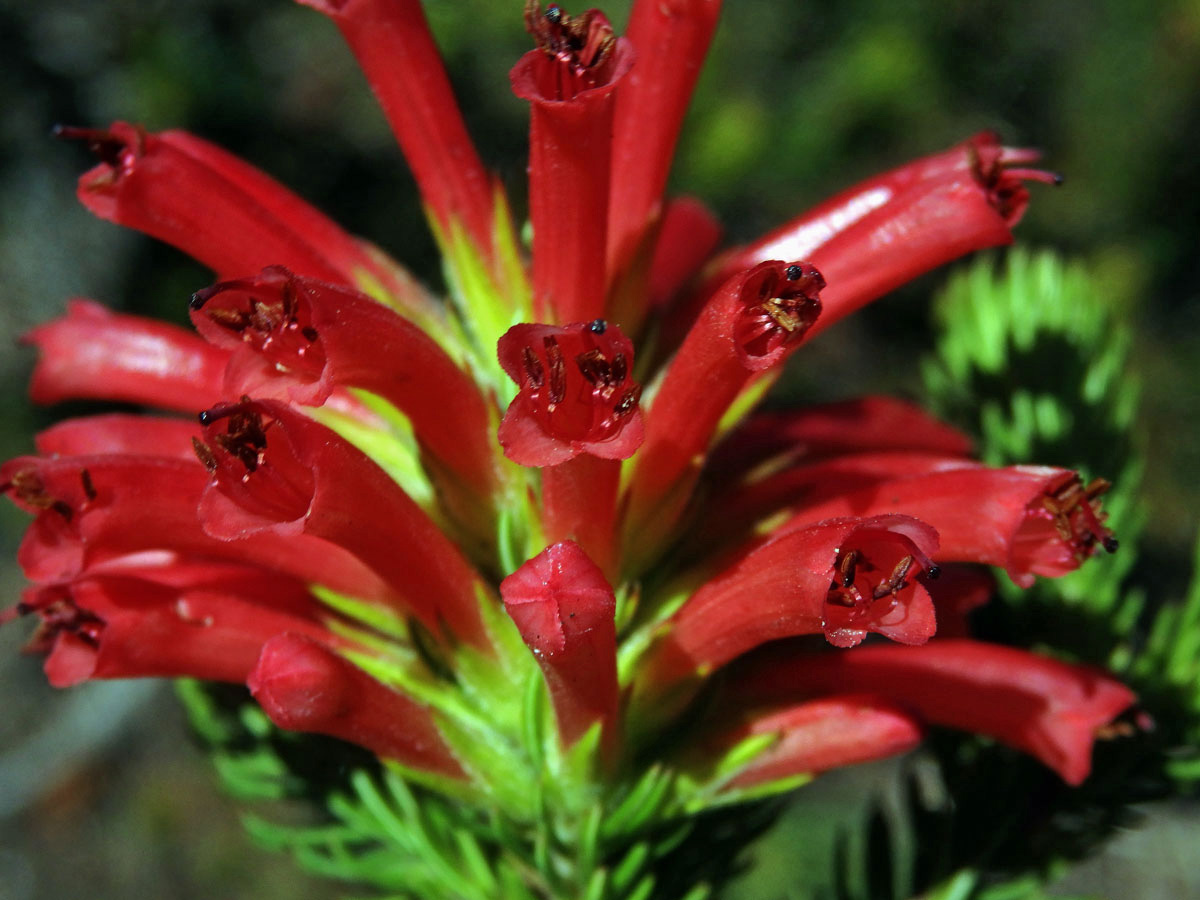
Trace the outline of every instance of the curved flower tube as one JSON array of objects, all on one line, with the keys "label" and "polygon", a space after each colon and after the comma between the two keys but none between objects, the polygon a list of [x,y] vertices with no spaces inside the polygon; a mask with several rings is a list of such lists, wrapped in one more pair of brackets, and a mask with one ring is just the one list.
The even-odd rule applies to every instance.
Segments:
[{"label": "curved flower tube", "polygon": [[38,453],[44,456],[125,455],[151,455],[191,461],[195,460],[192,439],[201,433],[195,420],[158,418],[129,414],[109,414],[64,420],[36,435],[35,444]]},{"label": "curved flower tube", "polygon": [[33,373],[30,392],[35,402],[49,404],[71,399],[108,399],[191,412],[222,396],[224,371],[229,354],[172,325],[135,316],[118,314],[91,300],[76,299],[69,302],[65,316],[35,328],[22,337],[22,342],[36,346],[40,355]]},{"label": "curved flower tube", "polygon": [[[609,272],[616,276],[630,263],[659,214],[663,194],[683,119],[721,12],[722,0],[637,0],[631,12],[626,36],[638,55],[631,72],[618,91],[613,125],[612,180],[608,211]],[[797,255],[783,253],[770,258],[793,258]]]},{"label": "curved flower tube", "polygon": [[903,754],[917,747],[925,736],[923,727],[899,706],[870,694],[822,698],[748,717],[744,723],[720,736],[720,745],[728,746],[757,735],[776,735],[776,741],[739,770],[727,785],[731,789],[743,789],[808,774],[818,774],[828,770]]},{"label": "curved flower tube", "polygon": [[59,128],[60,136],[85,140],[101,163],[80,177],[77,191],[80,201],[98,217],[144,232],[179,249],[212,268],[221,279],[240,276],[272,264],[284,265],[299,273],[331,282],[381,291],[389,301],[426,316],[433,315],[431,301],[412,278],[377,249],[348,234],[325,215],[263,173],[215,145],[180,130],[151,134],[138,126],[116,121],[106,130]]},{"label": "curved flower tube", "polygon": [[1032,755],[1057,772],[1068,784],[1079,785],[1089,773],[1093,742],[1113,720],[1136,700],[1130,689],[1098,671],[1053,660],[1026,651],[970,640],[944,640],[917,647],[875,645],[850,651],[773,658],[750,665],[730,686],[731,696],[741,703],[768,704],[794,701],[797,697],[867,691],[896,703],[928,723],[985,734]]},{"label": "curved flower tube", "polygon": [[[329,16],[335,22],[363,70],[414,175],[424,203],[446,234],[461,228],[480,252],[490,258],[496,249],[493,241],[495,216],[494,187],[469,136],[419,0],[297,0]],[[273,259],[233,274],[243,274],[273,263],[289,264],[284,259]]]},{"label": "curved flower tube", "polygon": [[386,759],[451,778],[462,778],[466,775],[443,740],[428,709],[399,692],[385,686],[323,644],[299,633],[286,633],[268,640],[246,684],[272,721],[288,730],[323,734],[357,744]]},{"label": "curved flower tube", "polygon": [[930,559],[939,545],[937,533],[927,524],[906,516],[834,519],[774,538],[701,586],[668,621],[666,633],[656,650],[650,683],[664,686],[695,673],[706,674],[767,641],[805,634],[821,634],[836,647],[852,647],[874,632],[904,643],[920,644],[932,637],[935,629],[934,610],[927,591],[917,576],[936,577],[939,572]]},{"label": "curved flower tube", "polygon": [[204,440],[196,442],[196,452],[211,477],[199,505],[199,518],[205,534],[231,542],[263,533],[285,538],[302,535],[323,539],[348,551],[379,573],[427,628],[440,633],[444,625],[462,641],[483,649],[487,644],[478,606],[484,588],[460,549],[446,536],[391,478],[359,451],[330,430],[277,401],[265,400],[218,406],[202,414]]},{"label": "curved flower tube", "polygon": [[663,499],[672,493],[685,495],[699,471],[698,462],[712,441],[721,420],[740,393],[764,370],[777,366],[799,345],[821,313],[820,293],[825,285],[822,274],[807,264],[770,261],[730,279],[706,306],[665,371],[664,379],[654,395],[645,444],[636,460],[629,491],[630,525],[639,528],[652,513],[669,526],[677,516],[679,503],[665,504]]},{"label": "curved flower tube", "polygon": [[113,455],[51,458],[18,457],[0,466],[0,491],[35,517],[18,549],[18,559],[27,577],[36,582],[68,581],[86,572],[110,566],[132,555],[158,550],[180,560],[203,559],[251,564],[375,603],[391,605],[397,602],[393,591],[360,561],[334,545],[306,536],[284,536],[262,532],[245,539],[228,541],[209,536],[198,526],[197,509],[209,477],[197,462],[166,457]]},{"label": "curved flower tube", "polygon": [[603,316],[608,283],[606,248],[614,93],[633,65],[634,53],[628,41],[616,37],[606,17],[596,9],[573,18],[553,3],[543,13],[539,0],[527,0],[525,11],[526,26],[538,45],[522,57],[509,74],[515,94],[531,103],[530,134],[530,212],[534,242],[533,265],[534,309],[538,317],[570,322]]},{"label": "curved flower tube", "polygon": [[882,482],[874,486],[798,505],[792,517],[776,529],[776,535],[834,516],[900,513],[916,516],[934,526],[943,539],[936,557],[939,561],[984,563],[1005,568],[1013,583],[1028,588],[1036,576],[1057,577],[1073,570],[1101,548],[1114,553],[1119,544],[1105,525],[1098,501],[1109,485],[1100,478],[1085,486],[1075,472],[1049,467],[1021,466],[993,469],[977,465],[954,465],[948,469]]},{"label": "curved flower tube", "polygon": [[275,635],[289,630],[330,641],[334,639],[317,614],[319,608],[303,583],[252,567],[207,563],[191,567],[192,581],[183,581],[178,577],[188,566],[172,565],[174,577],[167,585],[153,579],[154,573],[137,568],[101,572],[27,591],[19,607],[22,613],[36,613],[42,622],[31,649],[46,653],[45,670],[50,684],[63,688],[92,678],[188,677],[242,683],[253,668],[264,643]]},{"label": "curved flower tube", "polygon": [[918,451],[949,456],[969,456],[972,448],[970,437],[938,420],[913,404],[887,396],[867,396],[862,398],[808,406],[794,410],[757,413],[748,418],[718,444],[709,456],[705,470],[725,476],[746,470],[775,457],[797,462],[808,462],[845,453],[861,453],[877,451]]}]

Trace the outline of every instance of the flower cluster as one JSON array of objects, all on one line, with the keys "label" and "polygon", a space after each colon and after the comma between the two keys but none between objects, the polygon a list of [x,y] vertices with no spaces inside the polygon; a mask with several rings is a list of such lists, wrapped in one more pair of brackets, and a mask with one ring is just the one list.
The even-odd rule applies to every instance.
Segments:
[{"label": "flower cluster", "polygon": [[[378,249],[351,235],[258,170],[191,134],[125,125],[60,131],[89,145],[99,163],[79,179],[78,197],[96,215],[170,243],[211,267],[219,280],[190,298],[193,333],[81,301],[25,337],[39,352],[31,393],[39,403],[85,398],[144,404],[171,415],[106,414],[69,420],[38,435],[36,452],[0,466],[0,490],[34,517],[18,554],[32,585],[6,617],[34,616],[48,680],[61,687],[94,678],[189,677],[245,684],[278,727],[352,741],[424,783],[503,798],[502,781],[550,777],[521,752],[525,724],[489,697],[543,690],[554,753],[584,748],[596,783],[625,777],[648,758],[683,773],[677,811],[914,747],[929,724],[980,732],[1035,756],[1074,785],[1088,775],[1093,740],[1134,701],[1129,689],[1100,672],[970,638],[966,614],[989,597],[991,565],[1022,586],[1071,571],[1099,549],[1116,549],[1098,502],[1107,484],[1045,466],[987,467],[971,459],[969,439],[906,403],[878,396],[778,413],[753,411],[790,356],[831,324],[920,274],[977,249],[1006,244],[1029,199],[1025,183],[1057,179],[1031,166],[1038,155],[983,134],[852,187],[752,244],[720,250],[721,227],[697,200],[664,196],[672,149],[721,5],[719,0],[637,0],[625,37],[596,9],[577,15],[529,0],[524,17],[536,45],[512,70],[513,90],[530,104],[530,248],[521,245],[501,190],[471,145],[418,0],[301,0],[332,18],[357,56],[408,160],[446,262],[449,303],[442,303]],[[529,769],[490,771],[480,744]]]}]

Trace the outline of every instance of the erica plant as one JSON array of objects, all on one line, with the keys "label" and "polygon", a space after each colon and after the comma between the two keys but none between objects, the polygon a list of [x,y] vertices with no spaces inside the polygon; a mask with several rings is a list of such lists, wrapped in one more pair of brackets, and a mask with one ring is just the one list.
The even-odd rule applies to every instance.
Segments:
[{"label": "erica plant", "polygon": [[[245,686],[262,711],[241,711],[293,759],[339,759],[320,825],[295,835],[258,828],[320,870],[417,898],[699,898],[716,889],[764,817],[764,802],[828,770],[911,751],[931,728],[972,731],[1032,756],[1070,786],[1088,779],[1094,741],[1125,732],[1134,692],[1105,671],[973,638],[966,614],[989,601],[994,566],[1023,589],[1118,548],[1100,503],[1109,483],[1061,467],[980,464],[967,436],[906,402],[879,396],[784,411],[755,411],[789,359],[829,326],[921,274],[977,250],[1009,244],[1034,187],[1060,179],[1036,166],[1038,154],[981,133],[847,189],[747,246],[723,246],[721,225],[698,199],[664,194],[679,128],[720,13],[720,0],[637,0],[624,36],[601,13],[527,2],[523,16],[534,47],[511,69],[512,90],[530,104],[529,241],[522,240],[503,190],[475,153],[418,0],[301,0],[333,20],[358,59],[408,161],[443,259],[447,297],[436,296],[381,250],[349,233],[257,169],[195,135],[128,124],[60,129],[96,154],[77,195],[94,214],[180,248],[216,273],[188,302],[195,333],[80,301],[24,338],[38,350],[31,395],[39,404],[86,398],[146,405],[167,415],[104,414],[67,420],[37,435],[36,452],[0,466],[0,490],[33,518],[18,555],[30,585],[4,619],[31,618],[49,682],[62,688],[95,678],[168,677]],[[217,717],[227,693],[187,684],[194,714]]]}]

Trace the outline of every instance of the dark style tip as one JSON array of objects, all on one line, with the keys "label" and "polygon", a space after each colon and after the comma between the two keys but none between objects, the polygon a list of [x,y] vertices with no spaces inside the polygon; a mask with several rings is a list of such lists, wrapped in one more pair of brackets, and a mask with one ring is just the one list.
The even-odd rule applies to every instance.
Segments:
[{"label": "dark style tip", "polygon": [[801,266],[796,264],[791,264],[785,268],[785,276],[788,281],[797,281],[803,276],[803,270]]},{"label": "dark style tip", "polygon": [[595,334],[604,334],[607,329],[607,321],[601,318],[597,318],[590,323],[587,327],[589,331]]}]

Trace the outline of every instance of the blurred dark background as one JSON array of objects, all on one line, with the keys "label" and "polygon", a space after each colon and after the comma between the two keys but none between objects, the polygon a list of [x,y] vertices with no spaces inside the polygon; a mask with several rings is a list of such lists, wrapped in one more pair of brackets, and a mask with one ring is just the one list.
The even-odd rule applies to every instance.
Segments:
[{"label": "blurred dark background", "polygon": [[[1200,4],[1192,0],[848,0],[832,4],[730,0],[682,140],[672,184],[711,203],[735,240],[748,239],[861,177],[951,144],[982,128],[997,128],[1011,144],[1039,146],[1068,182],[1058,190],[1038,186],[1018,239],[1084,259],[1136,335],[1132,362],[1144,386],[1139,434],[1147,459],[1149,580],[1166,598],[1182,595],[1200,502],[1200,65]],[[115,119],[194,130],[254,162],[436,284],[437,262],[406,169],[357,69],[331,22],[287,0],[52,0],[39,4],[0,0],[0,333],[0,454],[6,457],[30,450],[32,433],[63,414],[29,407],[23,387],[33,358],[11,340],[79,295],[183,323],[188,294],[211,280],[208,272],[171,249],[91,218],[73,199],[75,176],[92,164],[82,147],[49,138],[54,123],[102,126]],[[339,892],[249,848],[201,755],[191,748],[168,686],[103,684],[59,695],[44,685],[36,660],[16,656],[26,630],[16,624],[0,632],[0,898],[257,897],[325,898]],[[508,90],[507,68],[527,46],[519,0],[431,0],[425,3],[480,150],[523,206],[525,108]],[[945,275],[928,277],[838,327],[797,359],[788,390],[810,399],[834,399],[872,390],[919,396],[917,361],[932,344],[927,302]],[[1136,897],[1180,897],[1182,849],[1200,833],[1184,809],[1151,817],[1149,832],[1129,837],[1093,868],[1105,878],[1142,877]],[[0,510],[3,606],[15,600],[21,579],[11,564],[24,520],[5,503]],[[781,844],[777,884],[758,885],[763,896],[777,896],[787,872],[804,862]],[[617,23],[625,21],[627,0],[605,7]],[[1111,880],[1113,897],[1135,896]]]}]

